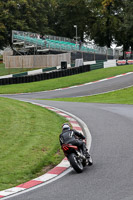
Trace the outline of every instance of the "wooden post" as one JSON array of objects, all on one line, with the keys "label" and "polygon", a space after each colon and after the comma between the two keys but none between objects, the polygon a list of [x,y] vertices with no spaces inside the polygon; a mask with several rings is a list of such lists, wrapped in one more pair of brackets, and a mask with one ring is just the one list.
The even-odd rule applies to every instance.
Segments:
[{"label": "wooden post", "polygon": [[8,74],[10,74],[10,60],[9,58],[9,63]]}]

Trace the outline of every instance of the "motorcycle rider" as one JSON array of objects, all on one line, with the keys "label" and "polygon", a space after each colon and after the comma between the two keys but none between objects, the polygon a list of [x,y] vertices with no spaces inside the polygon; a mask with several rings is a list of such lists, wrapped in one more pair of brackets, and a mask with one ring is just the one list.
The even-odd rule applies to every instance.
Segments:
[{"label": "motorcycle rider", "polygon": [[83,153],[88,160],[89,161],[89,165],[90,165],[94,164],[92,163],[92,159],[89,153],[88,154],[88,150],[87,150],[85,142],[82,140],[85,140],[85,136],[79,132],[73,129],[71,129],[69,124],[68,123],[64,123],[62,126],[62,132],[59,137],[61,146],[63,144],[71,144],[77,146],[82,149]]}]

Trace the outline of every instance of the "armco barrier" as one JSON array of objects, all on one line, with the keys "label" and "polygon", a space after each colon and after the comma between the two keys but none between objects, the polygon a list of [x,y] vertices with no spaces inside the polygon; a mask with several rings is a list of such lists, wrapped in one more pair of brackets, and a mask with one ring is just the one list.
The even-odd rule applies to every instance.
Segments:
[{"label": "armco barrier", "polygon": [[97,63],[95,64],[90,65],[90,70],[94,70],[104,68],[104,61],[106,60],[100,60],[95,62]]},{"label": "armco barrier", "polygon": [[45,73],[34,75],[25,76],[8,78],[0,79],[0,85],[16,84],[23,83],[34,82],[44,80],[56,78],[72,75],[81,73],[85,72],[90,71],[90,65],[86,65],[78,67],[77,67],[65,69],[63,70],[54,71],[46,73]]},{"label": "armco barrier", "polygon": [[25,75],[27,75],[27,72],[22,72],[24,73],[14,74],[13,73],[13,77],[27,76]]}]

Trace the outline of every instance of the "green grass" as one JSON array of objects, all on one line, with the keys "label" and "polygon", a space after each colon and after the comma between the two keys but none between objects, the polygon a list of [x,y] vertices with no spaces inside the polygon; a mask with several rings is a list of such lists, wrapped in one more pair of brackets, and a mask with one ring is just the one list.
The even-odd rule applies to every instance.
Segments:
[{"label": "green grass", "polygon": [[133,71],[133,65],[128,65],[124,66],[121,66],[103,69],[95,70],[88,72],[70,76],[59,78],[48,80],[41,81],[37,82],[21,84],[10,85],[0,86],[0,94],[5,94],[22,93],[35,92],[42,91],[51,90],[59,88],[67,87],[81,84],[98,80],[113,76]]},{"label": "green grass", "polygon": [[35,70],[35,67],[34,69],[30,69],[26,68],[28,69],[24,68],[11,68],[13,69],[9,68],[11,69],[6,69],[4,64],[0,64],[0,76],[2,76],[10,74],[14,74],[28,71]]},{"label": "green grass", "polygon": [[61,126],[66,120],[62,117],[53,112],[41,107],[32,104],[4,98],[0,98],[0,134],[0,190],[2,190],[15,186],[32,179],[40,175],[45,173],[45,166],[53,166],[60,162],[64,156],[62,152],[60,154],[59,135],[61,130]]},{"label": "green grass", "polygon": [[[40,175],[45,173],[45,166],[53,166],[60,162],[63,157],[63,153],[60,150],[58,137],[61,130],[61,125],[65,120],[65,119],[52,112],[38,106],[33,105],[28,103],[21,102],[4,98],[0,98],[0,143],[0,190],[2,190],[15,186],[32,179]],[[128,66],[123,66],[112,68],[96,70],[89,72],[81,74],[55,79],[43,81],[32,83],[13,85],[4,86],[0,86],[0,93],[10,93],[31,92],[54,89],[58,88],[71,86],[93,81],[113,76],[131,71],[133,71],[133,65]],[[55,99],[53,100],[64,101],[81,102],[104,103],[133,104],[133,87],[103,94],[90,96],[86,97],[68,98]]]},{"label": "green grass", "polygon": [[117,104],[133,104],[133,87],[128,87],[130,88],[127,88],[119,90],[112,92],[96,95],[83,97],[66,98],[59,98],[53,99],[51,100],[58,101],[62,101],[73,102],[77,102],[94,103],[100,103]]}]

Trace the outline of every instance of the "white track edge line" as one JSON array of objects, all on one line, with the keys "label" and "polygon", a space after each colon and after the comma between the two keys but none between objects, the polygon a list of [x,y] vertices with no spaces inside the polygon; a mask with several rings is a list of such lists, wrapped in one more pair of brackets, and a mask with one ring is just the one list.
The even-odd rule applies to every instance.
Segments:
[{"label": "white track edge line", "polygon": [[[59,109],[55,107],[47,105],[39,104],[41,103],[36,103],[31,101],[25,100],[18,100],[21,101],[29,103],[43,107],[50,107],[54,109],[58,111],[60,111],[67,114],[68,115],[69,115],[78,121],[81,125],[84,130],[85,131],[83,131],[86,137],[86,145],[88,149],[88,151],[90,151],[92,139],[90,132],[87,126],[81,119],[70,113],[61,109]],[[36,189],[50,183],[62,177],[71,171],[72,171],[71,167],[69,167],[69,168],[64,171],[64,172],[49,180],[45,182],[40,184],[40,185],[35,186],[31,188],[25,189],[21,191],[8,196],[7,196],[0,198],[4,200],[5,199],[11,198],[15,196],[20,195],[22,194]],[[52,111],[55,112],[54,110]]]}]

